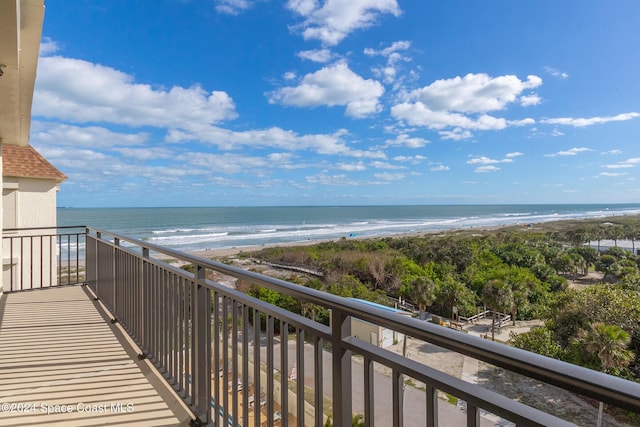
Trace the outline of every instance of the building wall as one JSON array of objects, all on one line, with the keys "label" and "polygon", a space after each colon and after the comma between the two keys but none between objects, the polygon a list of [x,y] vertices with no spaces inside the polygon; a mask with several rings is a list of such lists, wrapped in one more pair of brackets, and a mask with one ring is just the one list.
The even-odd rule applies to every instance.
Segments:
[{"label": "building wall", "polygon": [[351,322],[351,334],[355,337],[363,341],[374,345],[379,346],[381,341],[383,328],[377,325],[352,317]]},{"label": "building wall", "polygon": [[[4,177],[3,188],[3,200],[5,201],[10,197],[10,193],[14,193],[15,199],[15,228],[43,227],[55,227],[57,222],[56,211],[56,198],[58,186],[55,181],[51,180],[23,178]],[[10,212],[5,212],[6,216]]]},{"label": "building wall", "polygon": [[[4,287],[3,282],[4,271],[3,274],[0,278],[0,296],[2,295]],[[0,170],[1,172],[3,167],[2,163],[3,161],[2,152],[2,145],[0,142]],[[4,220],[3,206],[3,202],[4,196],[0,200],[0,215],[2,215]],[[0,221],[0,235],[2,235],[4,230],[3,221]],[[0,172],[0,183],[4,189],[4,178]],[[4,252],[3,245],[0,244],[0,249]],[[4,261],[3,263],[3,272],[4,270]]]},{"label": "building wall", "polygon": [[[18,237],[26,233],[4,231],[9,228],[55,227],[57,222],[56,213],[56,195],[58,186],[55,181],[39,179],[4,177],[3,181],[3,243],[2,247],[3,261],[2,287],[4,291],[52,286],[57,285],[57,246],[55,237]],[[8,237],[14,238],[9,241]]]}]

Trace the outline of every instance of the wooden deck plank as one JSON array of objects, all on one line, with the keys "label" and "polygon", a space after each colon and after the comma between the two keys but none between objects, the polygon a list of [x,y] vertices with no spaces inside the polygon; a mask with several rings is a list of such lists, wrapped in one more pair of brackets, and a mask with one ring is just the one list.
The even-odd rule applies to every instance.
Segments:
[{"label": "wooden deck plank", "polygon": [[[147,359],[141,361],[136,358],[137,350],[119,325],[108,322],[107,314],[99,303],[93,300],[87,288],[79,285],[4,294],[0,298],[0,426],[54,425],[92,425],[167,426],[188,425],[192,416]],[[47,414],[47,410],[64,410],[68,412]]]}]

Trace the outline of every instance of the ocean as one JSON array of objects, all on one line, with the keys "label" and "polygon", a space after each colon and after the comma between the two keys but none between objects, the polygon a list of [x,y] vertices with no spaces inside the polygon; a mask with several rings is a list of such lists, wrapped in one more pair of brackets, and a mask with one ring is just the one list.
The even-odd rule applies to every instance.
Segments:
[{"label": "ocean", "polygon": [[58,208],[58,226],[87,225],[183,251],[248,247],[272,244],[317,241],[329,239],[384,236],[397,234],[504,225],[536,223],[559,220],[640,214],[640,204],[581,204],[577,205],[550,204],[546,205],[440,205],[418,206],[330,206],[259,207],[165,208]]}]

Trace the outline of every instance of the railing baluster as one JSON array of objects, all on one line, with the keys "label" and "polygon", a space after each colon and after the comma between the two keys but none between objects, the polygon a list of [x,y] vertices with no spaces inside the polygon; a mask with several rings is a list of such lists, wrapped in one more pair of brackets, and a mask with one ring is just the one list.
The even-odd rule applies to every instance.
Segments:
[{"label": "railing baluster", "polygon": [[[54,286],[54,276],[53,271],[57,264],[57,255],[56,260],[55,266],[53,261],[54,254],[53,250],[54,246],[53,244],[53,240],[55,236],[51,235],[49,237],[49,257],[50,261],[49,272],[49,280],[50,286]],[[85,282],[87,282],[87,263],[85,260]],[[86,248],[86,243],[85,246]]]},{"label": "railing baluster", "polygon": [[191,302],[192,280],[185,280],[183,300],[183,316],[184,322],[183,327],[184,335],[183,333],[184,363],[184,372],[183,381],[185,385],[185,395],[189,404],[193,405],[193,394],[191,377],[192,373],[191,364],[192,359],[191,354],[191,330],[192,323],[191,319],[192,315],[191,306]]},{"label": "railing baluster", "polygon": [[[43,264],[44,264],[43,243],[43,236],[39,236],[40,248],[40,260],[39,264],[40,270],[40,275],[39,280],[40,278],[40,288],[44,287]],[[49,263],[51,262],[49,258]]]},{"label": "railing baluster", "polygon": [[[243,391],[242,395],[243,401],[242,425],[249,425],[249,343],[248,335],[249,327],[249,307],[245,304],[241,304],[242,316],[242,375]],[[255,401],[255,389],[254,392],[254,414],[256,414],[255,409],[256,408]]]},{"label": "railing baluster", "polygon": [[71,235],[67,233],[67,280],[66,284],[72,283],[71,282],[71,274],[70,272],[71,268],[70,264],[71,254]]},{"label": "railing baluster", "polygon": [[238,365],[239,361],[238,356],[238,319],[237,304],[235,300],[231,300],[231,314],[230,318],[232,331],[232,339],[231,343],[232,357],[232,384],[231,388],[232,392],[232,410],[234,422],[236,425],[239,418],[238,411],[239,413],[238,390],[238,382],[239,378]]},{"label": "railing baluster", "polygon": [[253,356],[254,372],[254,427],[260,427],[260,415],[262,403],[261,370],[260,364],[261,364],[260,350],[261,344],[261,316],[260,312],[257,308],[253,308],[253,346],[254,352]]},{"label": "railing baluster", "polygon": [[288,382],[288,323],[284,321],[280,321],[280,327],[281,369],[281,408],[280,410],[282,418],[282,426],[287,427],[288,425]]},{"label": "railing baluster", "polygon": [[20,290],[23,290],[24,285],[23,284],[23,277],[24,265],[22,264],[25,258],[24,257],[24,238],[20,236],[20,261],[19,259],[20,265],[19,263],[20,269]]},{"label": "railing baluster", "polygon": [[76,241],[75,245],[76,251],[75,250],[76,256],[75,270],[76,272],[76,278],[75,282],[78,283],[79,281],[79,265],[78,261],[79,251],[79,235],[77,234],[74,236],[76,237]]},{"label": "railing baluster", "polygon": [[266,390],[267,398],[267,416],[268,426],[271,427],[274,425],[274,421],[273,417],[275,412],[274,401],[275,397],[274,386],[274,320],[271,315],[267,315],[266,318],[266,364],[267,392]]},{"label": "railing baluster", "polygon": [[192,298],[192,307],[194,308],[193,339],[193,350],[195,357],[193,380],[196,389],[195,392],[194,407],[196,415],[202,423],[207,424],[210,422],[211,371],[210,366],[211,331],[210,326],[211,311],[210,306],[210,290],[204,285],[205,275],[205,269],[201,266],[197,266]]},{"label": "railing baluster", "polygon": [[403,397],[404,389],[403,376],[398,370],[394,369],[392,372],[392,395],[393,417],[393,427],[402,427],[404,414],[403,413]]},{"label": "railing baluster", "polygon": [[352,375],[351,371],[352,367],[352,352],[344,347],[342,340],[351,335],[351,317],[337,309],[333,309],[331,313],[332,337],[332,361],[333,411],[334,421],[339,425],[349,425],[352,421]]},{"label": "railing baluster", "polygon": [[375,423],[374,422],[375,415],[374,414],[374,367],[373,362],[370,358],[366,357],[364,359],[364,391],[363,395],[364,403],[364,409],[365,427],[373,427]]},{"label": "railing baluster", "polygon": [[9,257],[11,265],[10,284],[10,291],[14,291],[14,280],[15,268],[16,264],[13,261],[14,252],[13,249],[13,244],[14,240],[12,237],[10,240],[10,252]]},{"label": "railing baluster", "polygon": [[297,371],[296,382],[297,412],[298,425],[305,425],[305,386],[304,382],[305,376],[305,351],[304,330],[300,328],[296,328],[296,367]]},{"label": "railing baluster", "polygon": [[315,420],[316,426],[324,425],[323,417],[324,413],[323,406],[324,402],[323,385],[323,339],[316,335],[314,338],[314,381],[315,391],[314,395],[315,415]]},{"label": "railing baluster", "polygon": [[438,426],[438,392],[436,388],[429,384],[426,384],[426,427],[434,427]]},{"label": "railing baluster", "polygon": [[223,420],[227,420],[229,415],[229,395],[228,391],[229,381],[229,375],[231,372],[229,365],[229,332],[228,323],[229,317],[228,308],[229,300],[226,296],[222,296],[222,317],[221,322],[222,336],[223,338],[221,351],[223,356],[223,373],[224,373],[222,381],[222,404],[223,408],[222,412]]},{"label": "railing baluster", "polygon": [[177,301],[176,295],[179,288],[177,275],[171,273],[171,279],[168,292],[169,296],[169,363],[168,361],[170,383],[175,386],[175,379],[177,376],[177,347],[176,343],[177,337],[177,328],[178,314],[176,305]]},{"label": "railing baluster", "polygon": [[224,385],[225,381],[223,375],[224,365],[220,366],[220,342],[222,338],[221,331],[222,325],[221,318],[220,295],[215,291],[213,295],[214,300],[213,329],[214,343],[213,341],[214,365],[213,369],[214,375],[214,390],[213,419],[218,420],[221,407],[220,390]]},{"label": "railing baluster", "polygon": [[466,404],[467,418],[466,416],[467,422],[467,427],[476,427],[480,425],[480,417],[479,408],[467,401]]}]

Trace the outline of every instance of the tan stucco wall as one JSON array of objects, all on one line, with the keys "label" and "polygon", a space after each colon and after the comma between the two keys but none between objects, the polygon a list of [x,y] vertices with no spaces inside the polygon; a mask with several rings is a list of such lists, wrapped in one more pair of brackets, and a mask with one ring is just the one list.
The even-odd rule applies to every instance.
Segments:
[{"label": "tan stucco wall", "polygon": [[377,346],[381,345],[380,344],[381,338],[383,332],[383,328],[377,325],[354,318],[352,318],[351,325],[351,334],[361,340]]},{"label": "tan stucco wall", "polygon": [[[2,247],[3,263],[3,270],[1,286],[5,291],[12,289],[27,289],[33,287],[56,286],[57,247],[55,243],[55,238],[35,238],[15,239],[11,245],[4,238]],[[56,201],[57,185],[55,181],[51,180],[24,178],[4,177],[3,184],[3,205],[10,207],[12,212],[3,212],[3,224],[13,224],[15,228],[50,227],[56,227]],[[36,268],[30,268],[33,262]],[[7,234],[15,236],[19,234]]]},{"label": "tan stucco wall", "polygon": [[[1,172],[3,166],[2,162],[3,160],[2,154],[2,150],[1,137],[0,140],[0,170]],[[3,274],[0,278],[0,295],[2,295],[3,291]],[[3,207],[2,198],[0,198],[0,215],[4,216],[3,211]],[[4,178],[3,178],[1,173],[0,174],[0,187],[3,186]],[[3,231],[3,225],[1,220],[0,222],[0,235],[2,235]],[[3,251],[3,247],[1,241],[0,242],[0,253],[4,252]]]},{"label": "tan stucco wall", "polygon": [[4,177],[3,189],[7,187],[15,188],[17,183],[16,214],[16,227],[20,228],[31,227],[49,227],[56,226],[57,219],[56,214],[56,196],[58,187],[55,181],[39,179],[22,178]]}]

